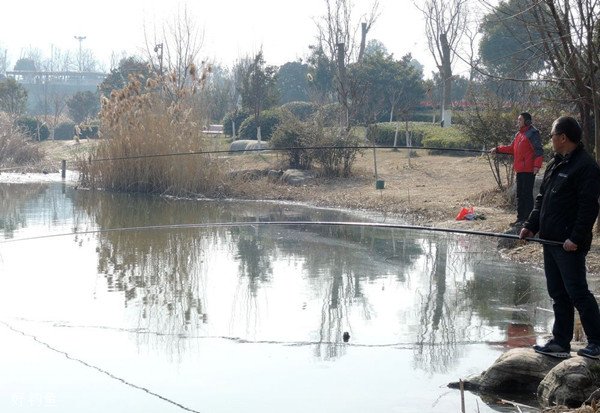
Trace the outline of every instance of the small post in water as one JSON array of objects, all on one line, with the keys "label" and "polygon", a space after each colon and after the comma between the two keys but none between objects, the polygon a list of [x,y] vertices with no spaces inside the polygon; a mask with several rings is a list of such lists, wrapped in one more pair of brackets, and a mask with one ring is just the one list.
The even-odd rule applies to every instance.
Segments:
[{"label": "small post in water", "polygon": [[462,379],[460,379],[459,382],[460,393],[461,403],[461,413],[465,413],[465,408],[464,389],[464,383]]},{"label": "small post in water", "polygon": [[66,177],[66,160],[63,159],[61,162],[61,178],[64,180]]}]

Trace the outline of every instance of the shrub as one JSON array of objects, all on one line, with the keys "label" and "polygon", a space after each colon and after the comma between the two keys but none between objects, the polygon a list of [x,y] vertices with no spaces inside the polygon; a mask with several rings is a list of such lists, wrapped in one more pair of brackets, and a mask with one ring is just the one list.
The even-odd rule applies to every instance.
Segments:
[{"label": "shrub", "polygon": [[[396,122],[391,123],[388,122],[384,123],[379,123],[374,125],[370,125],[367,136],[372,143],[374,138],[377,145],[388,146],[392,146],[394,143],[394,139],[396,131]],[[412,146],[422,146],[422,140],[425,135],[424,131],[413,126],[413,123],[409,123],[409,131],[411,138],[411,142]],[[399,146],[407,146],[406,138],[405,123],[402,121],[399,127],[396,145]]]},{"label": "shrub", "polygon": [[70,140],[74,138],[75,132],[75,123],[71,122],[62,122],[57,125],[54,131],[54,139],[59,140]]},{"label": "shrub", "polygon": [[[290,111],[284,109],[281,113],[281,121],[274,132],[271,141],[271,146],[276,149],[307,147],[316,146],[315,144],[318,140],[318,136],[322,136],[322,129],[317,122],[303,122]],[[306,149],[291,149],[287,151],[288,157],[288,167],[296,169],[310,169],[314,159],[314,150]]]},{"label": "shrub", "polygon": [[[275,129],[281,121],[281,110],[277,109],[272,110],[267,110],[262,112],[260,117],[261,135],[261,140],[269,141]],[[239,135],[241,139],[246,139],[257,140],[257,126],[254,116],[249,116],[241,125],[239,131]]]},{"label": "shrub", "polygon": [[38,146],[28,142],[28,138],[21,128],[15,127],[9,119],[0,116],[0,164],[7,166],[14,165],[21,165],[40,161],[45,155],[43,151]]},{"label": "shrub", "polygon": [[33,140],[40,141],[49,139],[50,134],[49,130],[46,124],[41,122],[34,118],[28,117],[22,117],[17,120],[16,124],[23,132],[26,136]]},{"label": "shrub", "polygon": [[347,147],[357,146],[361,138],[356,136],[338,128],[328,128],[323,130],[317,146],[341,147],[340,149],[324,150],[323,149],[315,151],[315,159],[323,169],[325,176],[341,176],[346,177],[350,176],[352,167],[358,153],[359,149]]},{"label": "shrub", "polygon": [[301,121],[306,121],[310,119],[314,115],[317,110],[316,104],[310,102],[296,101],[292,101],[294,102],[289,102],[281,106],[282,109],[289,110],[295,117]]},{"label": "shrub", "polygon": [[[304,123],[296,117],[288,110],[282,110],[280,114],[281,121],[274,133],[271,140],[271,147],[276,148],[308,148],[306,149],[291,149],[287,150],[289,167],[299,169],[311,169],[314,163],[321,168],[324,176],[342,176],[346,177],[350,175],[352,166],[360,149],[346,147],[358,146],[358,137],[338,128],[324,127],[324,122],[322,114],[317,114]],[[319,149],[308,149],[312,147],[322,147]],[[336,149],[323,149],[323,147],[331,147]]]},{"label": "shrub", "polygon": [[246,110],[239,110],[237,111],[232,111],[226,114],[222,121],[224,133],[230,136],[233,136],[232,120],[235,123],[238,134],[239,133],[240,127],[244,120],[250,116],[250,112]]},{"label": "shrub", "polygon": [[[479,144],[471,139],[463,132],[462,128],[457,126],[442,128],[437,124],[417,122],[408,122],[408,129],[411,139],[411,146],[419,147],[419,146],[449,149],[479,149]],[[380,123],[369,127],[368,138],[372,142],[374,138],[376,144],[384,146],[392,146],[394,143],[394,138],[396,127],[396,123]],[[401,122],[398,132],[397,146],[407,146],[406,139],[406,124]]]},{"label": "shrub", "polygon": [[[456,126],[447,128],[440,128],[442,127],[432,125],[431,129],[425,135],[422,140],[422,146],[449,149],[482,149],[477,147],[477,143],[469,138],[462,130],[462,129]],[[452,152],[449,154],[460,154],[460,152]]]},{"label": "shrub", "polygon": [[340,103],[332,103],[331,104],[327,104],[319,108],[319,112],[321,115],[324,126],[335,127],[339,126],[339,117]]}]

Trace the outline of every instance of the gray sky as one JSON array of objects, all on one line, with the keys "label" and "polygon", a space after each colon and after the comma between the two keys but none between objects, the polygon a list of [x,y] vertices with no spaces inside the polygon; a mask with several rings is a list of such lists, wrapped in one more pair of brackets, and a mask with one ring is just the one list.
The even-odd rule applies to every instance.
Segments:
[{"label": "gray sky", "polygon": [[[253,54],[262,47],[267,63],[278,65],[306,56],[309,44],[313,43],[316,33],[314,20],[325,13],[325,0],[197,0],[193,1],[123,0],[82,1],[70,0],[17,0],[3,3],[0,19],[0,49],[8,49],[9,68],[13,67],[17,59],[31,48],[39,50],[44,57],[50,57],[51,46],[76,54],[80,43],[73,36],[86,36],[81,45],[85,49],[90,49],[106,70],[110,68],[111,55],[132,54],[144,55],[144,29],[152,38],[156,28],[173,19],[185,7],[205,34],[201,56],[228,66],[239,57]],[[398,58],[409,52],[425,66],[425,74],[428,78],[435,67],[426,43],[423,17],[411,0],[380,0],[380,15],[368,37],[379,40]],[[368,11],[371,0],[354,0],[353,17],[357,19]],[[456,74],[466,74],[464,66]]]}]

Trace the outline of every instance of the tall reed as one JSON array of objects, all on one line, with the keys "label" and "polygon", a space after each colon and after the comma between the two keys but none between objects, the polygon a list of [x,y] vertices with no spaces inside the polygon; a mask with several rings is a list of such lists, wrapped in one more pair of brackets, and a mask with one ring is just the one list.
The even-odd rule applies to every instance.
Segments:
[{"label": "tall reed", "polygon": [[103,98],[101,112],[101,141],[88,161],[81,159],[77,162],[83,186],[118,191],[169,194],[181,196],[194,195],[216,196],[222,186],[222,174],[219,170],[217,159],[207,155],[188,155],[149,157],[143,157],[149,155],[198,152],[208,147],[208,138],[201,133],[205,123],[200,114],[205,103],[199,100],[197,92],[203,85],[208,72],[205,68],[199,73],[195,66],[189,65],[190,80],[183,86],[177,86],[175,77],[170,75],[154,75],[143,85],[138,77],[130,76],[128,84],[122,89],[111,92],[110,98]]}]

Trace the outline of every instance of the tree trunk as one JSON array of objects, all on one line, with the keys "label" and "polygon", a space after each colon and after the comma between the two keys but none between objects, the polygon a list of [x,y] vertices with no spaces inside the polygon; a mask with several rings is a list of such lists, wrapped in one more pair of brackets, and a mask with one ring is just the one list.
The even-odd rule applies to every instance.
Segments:
[{"label": "tree trunk", "polygon": [[358,62],[361,62],[363,58],[366,45],[366,38],[368,30],[366,22],[362,22],[364,23],[361,23],[361,39],[359,53],[358,58]]},{"label": "tree trunk", "polygon": [[444,92],[444,97],[442,119],[444,122],[444,127],[451,126],[452,118],[451,104],[452,100],[452,79],[451,54],[451,50],[445,33],[440,34],[440,43],[442,50],[442,64],[440,73],[442,77]]},{"label": "tree trunk", "polygon": [[337,49],[337,57],[338,75],[339,79],[338,84],[338,100],[341,106],[339,118],[340,126],[343,130],[348,128],[347,116],[348,110],[347,87],[346,77],[345,58],[345,43],[339,43],[336,45]]}]

